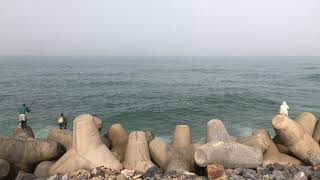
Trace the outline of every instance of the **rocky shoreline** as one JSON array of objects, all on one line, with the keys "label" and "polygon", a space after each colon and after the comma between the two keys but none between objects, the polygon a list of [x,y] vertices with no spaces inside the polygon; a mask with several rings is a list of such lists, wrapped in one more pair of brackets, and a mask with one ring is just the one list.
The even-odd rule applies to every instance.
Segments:
[{"label": "rocky shoreline", "polygon": [[199,179],[219,180],[228,179],[232,180],[253,179],[269,179],[284,180],[288,179],[297,180],[320,179],[320,122],[314,114],[307,112],[303,112],[293,120],[283,115],[276,115],[272,120],[272,125],[276,133],[275,137],[271,137],[266,129],[255,129],[250,137],[238,138],[229,135],[222,121],[215,119],[207,122],[207,136],[204,141],[192,142],[191,128],[187,125],[177,125],[170,144],[160,138],[156,137],[149,131],[137,131],[129,132],[120,124],[112,124],[105,135],[99,135],[102,127],[102,120],[97,117],[87,114],[76,117],[73,123],[73,131],[65,129],[50,129],[47,139],[36,139],[30,127],[23,129],[17,126],[10,137],[0,137],[0,179],[15,179],[19,180],[40,179],[62,180],[73,179],[92,179],[99,180],[108,179],[112,180],[139,179]]}]

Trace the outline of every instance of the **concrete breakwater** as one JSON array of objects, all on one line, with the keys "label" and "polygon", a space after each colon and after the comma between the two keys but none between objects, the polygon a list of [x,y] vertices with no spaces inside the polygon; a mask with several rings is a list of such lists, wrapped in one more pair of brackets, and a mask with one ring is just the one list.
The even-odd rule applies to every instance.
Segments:
[{"label": "concrete breakwater", "polygon": [[266,129],[257,129],[253,131],[251,136],[244,138],[238,138],[230,136],[225,127],[223,121],[216,119],[207,122],[207,134],[204,141],[192,142],[191,128],[187,125],[177,125],[173,135],[172,142],[168,143],[161,138],[155,137],[150,131],[137,131],[129,132],[120,124],[112,124],[105,135],[99,134],[103,123],[99,118],[88,114],[80,115],[73,120],[73,131],[62,129],[50,129],[47,139],[36,139],[30,127],[23,129],[17,127],[10,137],[0,137],[0,178],[5,179],[116,179],[243,179],[320,179],[320,148],[319,144],[320,134],[320,123],[314,114],[305,112],[293,120],[283,115],[276,115],[272,120],[272,125],[276,133],[275,137],[271,137]]}]

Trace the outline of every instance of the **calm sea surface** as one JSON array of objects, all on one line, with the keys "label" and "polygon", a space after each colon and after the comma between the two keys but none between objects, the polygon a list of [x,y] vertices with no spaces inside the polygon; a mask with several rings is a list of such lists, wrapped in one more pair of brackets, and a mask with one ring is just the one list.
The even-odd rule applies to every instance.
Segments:
[{"label": "calm sea surface", "polygon": [[0,134],[10,134],[12,129],[17,125],[17,108],[23,103],[31,104],[34,98],[38,96],[32,107],[32,111],[29,115],[29,123],[32,127],[37,137],[46,137],[49,128],[57,127],[56,118],[61,113],[65,113],[70,122],[78,114],[89,113],[96,115],[104,121],[104,133],[109,125],[116,122],[121,122],[129,130],[151,130],[155,135],[169,139],[172,135],[175,126],[179,124],[186,124],[191,125],[194,139],[199,139],[205,136],[206,121],[215,118],[223,120],[230,133],[236,136],[246,136],[254,129],[260,127],[268,128],[272,134],[271,119],[277,113],[280,103],[285,100],[290,107],[289,115],[293,117],[303,111],[311,111],[320,116],[320,57],[0,57]]}]

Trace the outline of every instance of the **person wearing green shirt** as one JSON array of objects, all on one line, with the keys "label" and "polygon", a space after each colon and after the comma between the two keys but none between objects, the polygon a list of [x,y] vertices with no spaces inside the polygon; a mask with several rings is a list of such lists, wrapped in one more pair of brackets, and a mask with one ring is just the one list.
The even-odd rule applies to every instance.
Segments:
[{"label": "person wearing green shirt", "polygon": [[25,128],[27,125],[27,113],[31,112],[31,109],[28,109],[30,108],[25,105],[27,104],[22,104],[22,106],[18,109],[19,119],[20,123],[22,128]]}]

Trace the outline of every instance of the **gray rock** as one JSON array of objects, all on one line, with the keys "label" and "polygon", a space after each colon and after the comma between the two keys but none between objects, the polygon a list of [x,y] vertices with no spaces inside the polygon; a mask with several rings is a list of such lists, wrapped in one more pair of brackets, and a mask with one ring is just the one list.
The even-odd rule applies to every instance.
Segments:
[{"label": "gray rock", "polygon": [[296,174],[300,171],[298,170],[293,166],[289,166],[288,169],[292,176],[296,176],[294,175]]},{"label": "gray rock", "polygon": [[278,163],[273,163],[275,164],[270,164],[265,167],[267,168],[271,171],[278,170],[282,171],[287,168],[285,166]]},{"label": "gray rock", "polygon": [[320,179],[320,172],[316,172],[312,171],[311,172],[310,178],[313,179]]},{"label": "gray rock", "polygon": [[150,168],[142,175],[143,180],[144,179],[149,177],[153,177],[157,175],[161,176],[162,174],[161,170],[156,166],[154,166]]},{"label": "gray rock", "polygon": [[308,178],[304,172],[300,171],[301,172],[296,173],[293,178],[293,180],[308,180]]},{"label": "gray rock", "polygon": [[310,164],[310,165],[314,166],[320,164],[320,160],[315,156],[316,155],[310,154],[307,159],[307,160]]},{"label": "gray rock", "polygon": [[33,174],[22,172],[24,171],[19,171],[18,176],[14,179],[17,180],[35,180],[36,178]]},{"label": "gray rock", "polygon": [[10,164],[8,163],[9,162],[3,159],[0,159],[0,179],[3,179],[4,178],[9,174],[10,170]]},{"label": "gray rock", "polygon": [[275,170],[272,172],[272,174],[275,180],[288,180],[292,179],[292,175],[287,171]]},{"label": "gray rock", "polygon": [[237,175],[241,175],[244,169],[245,168],[238,167],[240,168],[237,168],[233,170],[233,174]]},{"label": "gray rock", "polygon": [[312,173],[311,169],[313,168],[310,166],[306,166],[298,165],[294,167],[299,171],[301,171],[305,173],[308,178],[311,177]]},{"label": "gray rock", "polygon": [[242,175],[243,177],[251,179],[257,179],[257,174],[255,170],[249,169],[245,169],[244,171],[243,169]]},{"label": "gray rock", "polygon": [[247,180],[245,178],[239,175],[233,174],[229,177],[229,180]]},{"label": "gray rock", "polygon": [[267,168],[261,167],[257,167],[257,174],[263,176],[263,175],[267,175],[271,174],[270,170]]}]

